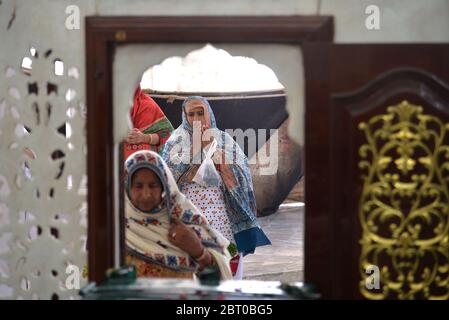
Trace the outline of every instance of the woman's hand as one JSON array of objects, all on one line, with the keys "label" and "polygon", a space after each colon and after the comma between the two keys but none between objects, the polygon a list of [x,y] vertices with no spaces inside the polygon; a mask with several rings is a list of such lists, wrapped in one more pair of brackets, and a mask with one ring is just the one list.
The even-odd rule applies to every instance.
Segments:
[{"label": "woman's hand", "polygon": [[135,128],[134,129],[130,131],[127,138],[127,142],[133,144],[148,143],[148,139],[146,136],[146,134],[142,133],[139,129]]},{"label": "woman's hand", "polygon": [[133,130],[129,132],[127,139],[127,142],[133,144],[147,143],[150,144],[158,144],[159,142],[159,138],[157,134],[148,134],[142,133],[139,129],[135,128]]},{"label": "woman's hand", "polygon": [[197,234],[193,230],[177,219],[173,218],[168,232],[168,237],[170,242],[179,248],[185,251],[193,257],[201,256],[202,246],[201,241]]},{"label": "woman's hand", "polygon": [[214,137],[212,136],[210,136],[209,140],[203,140],[204,136],[204,134],[209,128],[209,126],[205,124],[201,126],[201,137],[202,147],[203,149],[207,147],[214,139]]},{"label": "woman's hand", "polygon": [[[170,242],[179,248],[186,252],[195,259],[200,257],[206,249],[202,244],[200,239],[193,229],[187,226],[178,219],[173,218],[171,221],[171,225],[168,232],[168,237]],[[201,263],[201,268],[212,263],[212,258],[208,252],[206,258]]]}]

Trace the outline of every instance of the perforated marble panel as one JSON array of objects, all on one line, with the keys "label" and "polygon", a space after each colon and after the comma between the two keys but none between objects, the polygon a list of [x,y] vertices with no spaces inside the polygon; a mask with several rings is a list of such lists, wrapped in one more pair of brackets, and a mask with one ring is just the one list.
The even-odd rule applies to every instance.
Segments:
[{"label": "perforated marble panel", "polygon": [[[79,80],[79,67],[64,59],[64,55],[53,48],[24,46],[22,52],[11,52],[0,66],[0,245],[0,298],[48,299],[77,298],[77,289],[67,289],[66,282],[67,278],[66,269],[69,264],[77,265],[81,272],[86,263],[86,252],[85,247],[87,222],[85,197],[86,193],[85,160],[85,104],[77,99],[77,93],[82,85]],[[80,286],[86,281],[80,276]]]}]

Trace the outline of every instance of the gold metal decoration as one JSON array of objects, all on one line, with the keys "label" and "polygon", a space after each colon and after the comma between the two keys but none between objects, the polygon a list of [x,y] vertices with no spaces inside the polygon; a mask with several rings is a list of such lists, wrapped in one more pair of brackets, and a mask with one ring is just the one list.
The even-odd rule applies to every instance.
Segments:
[{"label": "gold metal decoration", "polygon": [[[362,171],[363,188],[359,206],[359,219],[362,229],[361,252],[359,264],[361,279],[359,286],[361,294],[368,299],[448,299],[449,295],[449,148],[449,123],[445,124],[435,116],[423,114],[423,108],[403,100],[401,104],[387,107],[387,113],[372,117],[367,123],[363,122],[358,125],[364,133],[367,142],[359,148],[359,167]],[[376,275],[366,270],[373,270],[373,265],[379,272],[379,281],[376,288]]]}]

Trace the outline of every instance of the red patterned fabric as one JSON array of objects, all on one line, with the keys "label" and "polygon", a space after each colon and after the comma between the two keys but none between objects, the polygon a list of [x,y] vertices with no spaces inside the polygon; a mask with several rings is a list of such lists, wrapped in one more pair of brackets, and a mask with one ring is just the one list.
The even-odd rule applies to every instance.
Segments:
[{"label": "red patterned fabric", "polygon": [[141,90],[140,85],[137,85],[134,95],[133,106],[130,111],[133,127],[138,129],[145,134],[157,134],[159,137],[159,143],[155,145],[151,145],[146,143],[134,144],[125,143],[124,150],[124,159],[127,159],[129,155],[130,155],[137,151],[146,150],[156,151],[160,153],[164,144],[168,140],[173,129],[171,124],[155,101]]}]

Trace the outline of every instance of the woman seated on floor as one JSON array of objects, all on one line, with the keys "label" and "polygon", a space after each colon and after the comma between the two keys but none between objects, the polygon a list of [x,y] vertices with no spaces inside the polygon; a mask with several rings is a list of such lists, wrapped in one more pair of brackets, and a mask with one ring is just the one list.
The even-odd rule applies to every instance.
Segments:
[{"label": "woman seated on floor", "polygon": [[229,243],[222,235],[210,227],[206,219],[200,212],[179,190],[171,172],[163,160],[157,153],[147,150],[134,153],[125,161],[126,185],[126,203],[125,207],[126,221],[126,245],[127,249],[126,260],[127,264],[135,265],[139,276],[174,278],[193,278],[193,274],[211,265],[216,265],[220,271],[221,279],[231,279],[232,275],[229,267],[229,254],[227,250]]}]

